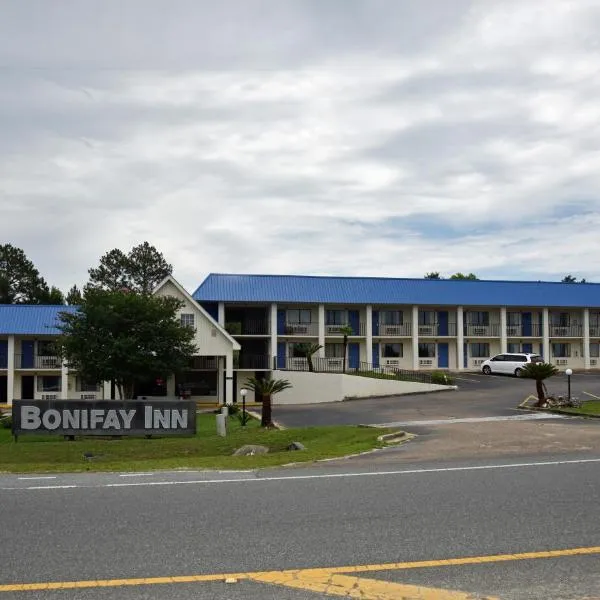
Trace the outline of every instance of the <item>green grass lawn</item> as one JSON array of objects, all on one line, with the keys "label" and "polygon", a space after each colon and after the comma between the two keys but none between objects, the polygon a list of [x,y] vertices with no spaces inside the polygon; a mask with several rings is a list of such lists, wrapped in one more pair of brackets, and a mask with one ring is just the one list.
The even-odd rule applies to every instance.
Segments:
[{"label": "green grass lawn", "polygon": [[[263,430],[255,419],[251,419],[246,427],[242,428],[236,416],[229,417],[227,438],[216,436],[215,414],[202,414],[197,416],[197,436],[185,437],[101,439],[90,437],[69,441],[57,436],[20,436],[18,442],[14,442],[9,429],[0,429],[0,472],[24,473],[29,472],[130,471],[162,469],[197,468],[241,469],[274,466],[292,462],[311,461],[361,452],[382,446],[376,437],[390,431],[362,427],[346,426],[301,428],[284,430]],[[250,456],[232,456],[232,452],[245,444],[259,444],[269,447],[269,454]],[[303,442],[307,450],[290,452],[285,448],[293,441]],[[96,457],[91,460],[84,458],[84,453],[92,453]]]},{"label": "green grass lawn", "polygon": [[565,408],[561,410],[574,414],[587,415],[595,415],[600,416],[600,401],[585,401],[581,408]]}]

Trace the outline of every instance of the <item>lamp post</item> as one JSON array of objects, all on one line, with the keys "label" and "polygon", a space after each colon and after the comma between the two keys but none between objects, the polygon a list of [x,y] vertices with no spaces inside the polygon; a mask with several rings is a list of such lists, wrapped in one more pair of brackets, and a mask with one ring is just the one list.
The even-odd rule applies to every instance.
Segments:
[{"label": "lamp post", "polygon": [[246,426],[246,397],[248,390],[244,388],[241,388],[240,393],[242,397],[242,426]]},{"label": "lamp post", "polygon": [[566,368],[565,374],[567,375],[568,381],[568,400],[570,403],[571,397],[571,376],[573,372],[572,369],[568,368],[567,370]]}]

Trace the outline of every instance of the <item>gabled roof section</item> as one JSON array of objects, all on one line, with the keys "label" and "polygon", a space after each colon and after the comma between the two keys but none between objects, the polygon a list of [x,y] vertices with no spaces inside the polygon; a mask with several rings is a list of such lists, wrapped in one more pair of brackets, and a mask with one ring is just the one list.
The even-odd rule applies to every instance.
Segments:
[{"label": "gabled roof section", "polygon": [[204,318],[210,322],[212,326],[216,329],[232,344],[233,350],[240,350],[241,346],[211,315],[190,295],[176,279],[169,275],[162,280],[154,289],[152,293],[154,294],[157,292],[168,283],[170,283],[175,286],[177,290],[181,293]]},{"label": "gabled roof section", "polygon": [[567,307],[600,307],[600,284],[521,281],[463,280],[440,280],[396,278],[269,275],[224,274],[214,273],[209,275],[192,295],[197,302],[253,302],[350,304],[448,306]]},{"label": "gabled roof section", "polygon": [[19,305],[0,305],[0,335],[59,335],[60,331],[56,326],[60,324],[59,315],[62,312],[72,313],[78,310],[77,306],[54,305]]}]

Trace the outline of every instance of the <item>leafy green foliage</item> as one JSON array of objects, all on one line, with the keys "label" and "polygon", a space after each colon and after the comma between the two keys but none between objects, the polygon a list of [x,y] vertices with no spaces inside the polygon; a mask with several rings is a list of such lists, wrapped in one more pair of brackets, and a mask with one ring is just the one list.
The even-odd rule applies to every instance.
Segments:
[{"label": "leafy green foliage", "polygon": [[182,304],[172,297],[149,296],[132,293],[88,289],[79,310],[73,314],[61,313],[59,327],[61,334],[58,341],[60,352],[70,367],[76,370],[81,377],[91,382],[114,381],[122,398],[131,398],[135,384],[152,377],[166,378],[185,369],[196,350],[193,342],[194,332],[192,328],[182,326],[176,318],[176,311]]},{"label": "leafy green foliage", "polygon": [[149,295],[155,286],[166,277],[172,273],[172,265],[168,264],[161,253],[146,241],[139,245],[134,247],[127,255],[118,249],[113,249],[101,257],[99,266],[88,270],[90,279],[86,287],[113,291],[127,290]]},{"label": "leafy green foliage", "polygon": [[427,272],[424,278],[427,279],[432,279],[437,280],[441,279],[440,274],[439,272]]},{"label": "leafy green foliage", "polygon": [[435,371],[431,373],[431,381],[433,384],[444,385],[453,385],[454,381],[450,375],[444,372],[439,371]]},{"label": "leafy green foliage", "polygon": [[73,285],[67,294],[66,299],[67,304],[72,305],[79,306],[83,301],[83,297],[81,292],[77,286]]},{"label": "leafy green foliage", "polygon": [[33,263],[29,260],[22,249],[14,247],[10,244],[0,245],[0,304],[48,304],[50,297],[50,291],[46,282],[40,275]]},{"label": "leafy green foliage", "polygon": [[478,278],[475,274],[471,273],[467,275],[459,272],[454,274],[449,278],[452,280],[478,280]]},{"label": "leafy green foliage", "polygon": [[296,345],[296,351],[298,352],[307,359],[308,367],[310,372],[314,371],[314,368],[312,358],[314,354],[323,348],[323,346],[317,343],[302,343]]},{"label": "leafy green foliage", "polygon": [[256,398],[262,399],[261,427],[272,427],[272,396],[285,390],[293,387],[289,381],[284,379],[260,378],[250,378],[243,383],[245,387],[254,391]]},{"label": "leafy green foliage", "polygon": [[538,398],[538,406],[542,406],[544,403],[546,395],[546,390],[543,381],[559,373],[559,369],[555,366],[549,363],[538,362],[540,363],[528,363],[521,369],[520,376],[526,378],[534,379],[536,383],[536,390]]}]

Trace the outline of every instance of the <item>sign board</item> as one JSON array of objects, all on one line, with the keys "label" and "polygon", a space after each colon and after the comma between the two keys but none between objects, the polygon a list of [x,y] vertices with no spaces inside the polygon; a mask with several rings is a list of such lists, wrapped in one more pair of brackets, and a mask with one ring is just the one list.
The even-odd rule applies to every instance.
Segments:
[{"label": "sign board", "polygon": [[12,432],[15,437],[26,434],[55,434],[67,436],[114,435],[124,436],[131,435],[196,435],[196,402],[189,401],[162,399],[121,401],[117,400],[14,400],[12,407]]}]

